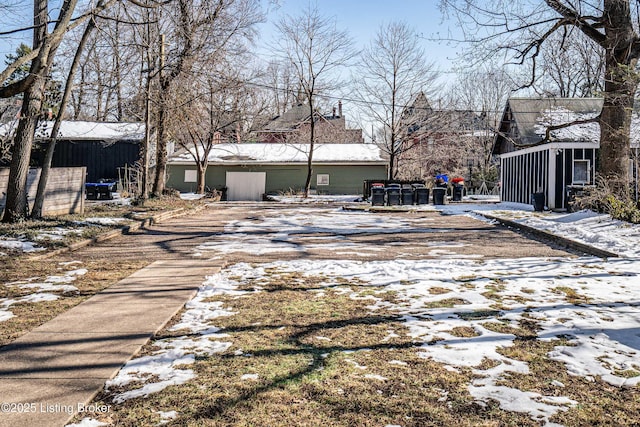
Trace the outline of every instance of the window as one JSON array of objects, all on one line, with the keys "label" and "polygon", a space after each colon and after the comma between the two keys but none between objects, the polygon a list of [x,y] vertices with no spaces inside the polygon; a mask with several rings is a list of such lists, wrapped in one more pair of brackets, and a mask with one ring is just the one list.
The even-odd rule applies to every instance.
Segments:
[{"label": "window", "polygon": [[573,165],[573,175],[572,184],[590,184],[590,160],[574,160]]},{"label": "window", "polygon": [[320,186],[324,186],[329,185],[329,174],[318,174],[317,177],[317,185]]},{"label": "window", "polygon": [[185,183],[190,182],[197,182],[197,170],[185,170],[184,179],[184,181]]}]

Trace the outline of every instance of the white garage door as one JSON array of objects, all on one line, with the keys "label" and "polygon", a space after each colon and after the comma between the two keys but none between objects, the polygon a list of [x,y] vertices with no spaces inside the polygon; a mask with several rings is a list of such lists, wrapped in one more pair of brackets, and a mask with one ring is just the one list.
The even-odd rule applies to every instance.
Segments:
[{"label": "white garage door", "polygon": [[262,197],[265,192],[266,178],[266,172],[226,172],[227,200],[232,201],[261,201]]}]

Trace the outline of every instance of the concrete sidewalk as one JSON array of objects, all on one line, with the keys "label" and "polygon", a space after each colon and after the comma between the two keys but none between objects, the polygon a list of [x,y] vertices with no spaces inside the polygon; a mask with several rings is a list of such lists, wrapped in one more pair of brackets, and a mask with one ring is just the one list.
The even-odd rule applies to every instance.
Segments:
[{"label": "concrete sidewalk", "polygon": [[193,297],[207,275],[217,272],[222,267],[212,262],[185,259],[157,261],[16,340],[0,351],[0,427],[43,426],[63,426],[90,401],[102,388],[106,380],[112,378],[125,363]]}]

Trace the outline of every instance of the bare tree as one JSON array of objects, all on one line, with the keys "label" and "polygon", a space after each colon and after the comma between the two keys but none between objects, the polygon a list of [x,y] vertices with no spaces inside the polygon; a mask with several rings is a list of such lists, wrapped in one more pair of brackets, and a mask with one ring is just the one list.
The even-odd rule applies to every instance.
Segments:
[{"label": "bare tree", "polygon": [[[74,77],[80,61],[81,54],[88,40],[96,25],[95,17],[89,20],[79,44],[70,68],[61,102],[57,116],[53,126],[46,150],[40,175],[33,208],[30,216],[34,219],[42,217],[46,186],[57,140],[58,134],[71,91]],[[101,4],[103,0],[99,0]]]},{"label": "bare tree", "polygon": [[297,95],[300,90],[295,71],[289,62],[275,61],[271,61],[268,65],[263,77],[264,85],[268,90],[272,103],[271,109],[273,116],[281,116],[286,110],[297,102]]},{"label": "bare tree", "polygon": [[548,96],[567,97],[591,97],[599,95],[604,87],[604,63],[603,52],[594,41],[582,34],[578,29],[565,29],[574,33],[570,40],[565,33],[557,33],[551,36],[548,42],[541,51],[541,74],[533,86],[535,90]]},{"label": "bare tree", "polygon": [[196,164],[197,170],[197,193],[202,194],[206,191],[205,177],[208,165],[208,158],[211,151],[216,144],[225,143],[240,143],[246,131],[246,115],[255,104],[252,98],[252,92],[242,76],[238,71],[241,65],[236,67],[220,66],[215,76],[204,76],[197,80],[184,84],[182,88],[188,88],[188,92],[183,92],[184,101],[173,117],[170,125],[172,138],[191,155]]},{"label": "bare tree", "polygon": [[[9,85],[4,88],[8,94],[23,93],[23,99],[21,111],[21,118],[18,124],[12,150],[12,155],[4,214],[2,222],[16,222],[26,218],[28,213],[27,190],[27,179],[31,150],[38,120],[43,102],[45,83],[45,79],[53,62],[53,58],[69,23],[77,0],[65,0],[60,11],[59,19],[52,34],[48,34],[48,5],[47,0],[34,1],[34,27],[33,50],[37,55],[31,62],[29,75],[22,80]],[[18,91],[13,93],[9,88]]]},{"label": "bare tree", "polygon": [[389,157],[388,179],[394,179],[398,174],[398,157],[410,146],[402,142],[411,124],[402,119],[403,112],[419,93],[430,94],[438,75],[433,64],[426,60],[427,56],[420,45],[417,33],[404,22],[393,22],[380,27],[371,44],[362,52],[359,70],[356,80],[357,94],[366,106],[378,130],[376,142]]},{"label": "bare tree", "polygon": [[516,86],[506,70],[495,64],[488,64],[480,68],[461,75],[453,85],[449,91],[456,109],[472,113],[478,120],[472,132],[466,132],[460,141],[460,145],[466,147],[463,158],[468,169],[477,168],[478,179],[485,180],[496,175],[491,160],[491,152],[496,129],[498,129],[505,103]]},{"label": "bare tree", "polygon": [[[25,219],[28,213],[27,192],[27,179],[31,150],[38,121],[43,106],[45,85],[54,60],[55,54],[66,33],[73,27],[81,24],[88,16],[81,17],[70,23],[78,0],[64,0],[60,6],[58,16],[53,30],[49,33],[48,0],[35,0],[34,5],[33,38],[32,51],[7,66],[0,74],[0,81],[4,82],[19,68],[30,62],[28,75],[22,79],[0,87],[0,98],[7,98],[22,93],[23,97],[20,116],[13,143],[6,201],[2,222],[16,222]],[[110,1],[104,3],[101,8],[105,8],[114,2]]]},{"label": "bare tree", "polygon": [[307,175],[304,186],[304,197],[308,197],[311,183],[314,148],[316,141],[315,127],[318,97],[336,90],[343,84],[338,71],[349,63],[356,54],[353,48],[353,43],[347,32],[337,29],[335,20],[322,16],[316,7],[310,5],[298,16],[285,15],[276,25],[279,38],[276,42],[273,50],[276,55],[284,55],[284,60],[293,67],[301,90],[301,94],[308,108],[309,114],[309,135],[307,155]]},{"label": "bare tree", "polygon": [[604,0],[596,2],[585,0],[545,0],[543,5],[535,2],[531,3],[475,0],[442,0],[443,9],[457,17],[466,31],[466,39],[471,42],[471,50],[490,56],[499,52],[507,52],[517,63],[530,65],[532,72],[531,84],[539,71],[539,56],[542,46],[550,41],[551,36],[559,32],[564,37],[572,37],[573,32],[564,30],[575,28],[598,45],[604,58],[604,73],[603,106],[600,114],[596,119],[600,125],[600,153],[599,172],[602,177],[612,183],[611,188],[617,188],[620,195],[627,198],[629,180],[628,167],[630,155],[630,133],[631,115],[639,80],[637,67],[640,56],[640,36],[636,25],[640,20],[638,3],[634,1],[633,8],[628,0]]},{"label": "bare tree", "polygon": [[152,192],[154,196],[161,196],[164,190],[166,169],[168,137],[170,133],[166,123],[172,113],[171,97],[178,89],[175,84],[181,77],[206,70],[208,61],[215,63],[226,54],[234,54],[233,49],[244,50],[245,42],[254,36],[254,26],[262,19],[258,0],[217,0],[213,2],[196,0],[178,0],[175,9],[169,11],[171,19],[171,31],[168,35],[167,52],[160,55],[159,93],[156,130],[157,136],[155,174]]}]

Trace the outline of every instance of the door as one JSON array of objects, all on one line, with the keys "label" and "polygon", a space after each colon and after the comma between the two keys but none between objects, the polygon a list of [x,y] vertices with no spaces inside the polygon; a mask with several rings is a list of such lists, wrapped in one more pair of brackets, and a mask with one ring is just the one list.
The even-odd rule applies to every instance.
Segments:
[{"label": "door", "polygon": [[266,186],[266,172],[226,172],[227,200],[230,201],[262,201]]}]

